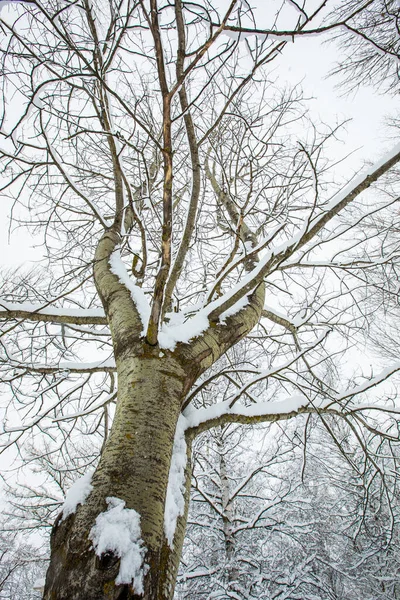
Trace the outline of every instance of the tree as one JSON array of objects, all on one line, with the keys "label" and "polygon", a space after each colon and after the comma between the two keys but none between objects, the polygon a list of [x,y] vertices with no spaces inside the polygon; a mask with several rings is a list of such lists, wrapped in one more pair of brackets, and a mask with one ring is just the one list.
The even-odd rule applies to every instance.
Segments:
[{"label": "tree", "polygon": [[[346,29],[368,45],[369,37],[351,27],[372,4],[344,4],[340,16],[324,14],[326,2],[309,9],[291,1],[274,14],[257,14],[245,0],[218,9],[207,3],[141,1],[107,2],[32,1],[1,9],[3,94],[2,141],[3,193],[15,199],[14,222],[41,235],[51,270],[5,276],[1,306],[4,383],[11,391],[5,413],[4,449],[24,455],[28,433],[37,445],[33,452],[65,460],[66,469],[96,468],[75,485],[52,529],[50,562],[44,596],[46,600],[172,599],[183,541],[189,496],[192,440],[203,431],[235,422],[249,424],[282,420],[313,412],[346,419],[358,434],[362,426],[398,440],[393,418],[397,410],[391,401],[378,405],[388,416],[374,421],[369,405],[358,404],[358,397],[400,369],[397,362],[338,391],[324,377],[350,346],[347,340],[366,320],[355,301],[361,274],[377,261],[364,258],[370,246],[386,249],[380,237],[367,232],[355,243],[350,234],[363,219],[394,206],[397,198],[387,194],[373,198],[364,192],[377,181],[383,183],[400,159],[398,146],[340,190],[331,180],[323,146],[336,136],[336,129],[318,127],[307,114],[298,89],[280,91],[267,70],[295,37]],[[195,399],[221,376],[230,382],[223,401],[203,407]],[[74,443],[87,435],[94,435],[93,451],[77,465],[72,461]],[[363,213],[342,224],[338,218],[355,203]],[[246,338],[246,359],[235,353],[235,345]],[[394,256],[384,254],[379,263],[389,265]]]},{"label": "tree", "polygon": [[0,533],[1,550],[0,557],[0,596],[1,600],[12,600],[17,597],[23,600],[32,600],[40,598],[40,594],[34,590],[35,583],[43,571],[44,561],[42,556],[40,550],[18,540],[14,533],[9,531],[6,533],[2,531]]},{"label": "tree", "polygon": [[250,429],[231,425],[202,435],[194,445],[194,474],[192,488],[192,500],[176,595],[179,600],[210,597],[222,600],[249,598],[265,599],[302,598],[348,600],[360,598],[395,598],[398,591],[398,526],[398,452],[390,441],[369,440],[368,449],[375,452],[383,477],[365,462],[365,455],[350,429],[342,424],[335,434],[342,443],[339,448],[318,417],[310,415],[290,422],[281,436],[280,423]]}]

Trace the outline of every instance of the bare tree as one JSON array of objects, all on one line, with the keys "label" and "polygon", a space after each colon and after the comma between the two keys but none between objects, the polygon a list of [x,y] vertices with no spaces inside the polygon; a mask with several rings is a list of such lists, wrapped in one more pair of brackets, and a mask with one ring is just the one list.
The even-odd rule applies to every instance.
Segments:
[{"label": "bare tree", "polygon": [[[334,370],[367,318],[356,302],[360,286],[358,274],[377,262],[364,256],[371,243],[381,248],[386,262],[391,260],[379,235],[366,233],[355,241],[353,233],[364,218],[394,206],[398,199],[387,193],[378,199],[364,192],[377,181],[383,187],[386,175],[400,160],[398,145],[339,191],[329,172],[323,144],[334,137],[337,129],[319,128],[306,112],[298,90],[282,91],[267,69],[296,37],[328,33],[356,22],[371,3],[344,6],[340,17],[326,14],[326,1],[311,9],[290,1],[274,14],[260,14],[245,1],[234,0],[219,10],[207,1],[197,3],[132,0],[107,2],[36,0],[1,8],[3,107],[1,125],[2,193],[14,199],[14,222],[42,237],[51,275],[44,270],[4,278],[0,315],[4,322],[2,340],[2,380],[9,392],[2,449],[25,456],[28,435],[38,441],[38,452],[64,461],[66,470],[87,471],[71,491],[51,534],[51,560],[44,594],[45,600],[172,599],[188,511],[192,440],[203,431],[235,422],[249,424],[286,420],[300,414],[334,415],[346,419],[362,442],[362,428],[398,440],[393,420],[398,410],[390,399],[372,407],[358,398],[400,369],[400,362],[359,375],[359,380],[337,390],[324,378],[328,367]],[[219,377],[229,380],[224,397],[205,406],[197,400]],[[85,436],[94,438],[90,451],[76,462],[73,446]],[[338,218],[355,204],[362,213],[343,223]],[[246,338],[246,358],[235,354],[234,345]],[[387,411],[385,419],[374,419],[377,410]]]},{"label": "bare tree", "polygon": [[350,428],[327,417],[337,436],[334,440],[318,417],[309,415],[288,423],[283,432],[281,422],[252,429],[229,425],[225,429],[203,434],[194,445],[192,500],[176,595],[180,599],[214,597],[226,600],[230,598],[298,599],[309,598],[321,599],[354,600],[363,596],[386,599],[397,597],[398,561],[398,444],[376,438],[367,440],[369,450],[379,465],[378,473],[366,459],[365,454]]},{"label": "bare tree", "polygon": [[381,91],[397,93],[399,83],[399,72],[400,44],[399,40],[400,24],[399,7],[397,2],[393,0],[384,0],[379,2],[366,2],[360,11],[360,3],[351,1],[336,9],[336,18],[340,20],[348,15],[349,10],[355,12],[354,19],[350,22],[346,22],[336,33],[335,38],[339,42],[344,53],[333,70],[333,74],[340,73],[343,77],[346,90],[353,90],[361,84],[367,84],[380,87]]},{"label": "bare tree", "polygon": [[43,571],[45,563],[45,557],[41,549],[27,544],[18,539],[14,532],[7,531],[3,531],[3,523],[1,524],[0,539],[1,546],[0,557],[0,596],[1,600],[12,600],[17,597],[23,600],[34,600],[41,597],[38,591],[34,591],[35,584]]}]

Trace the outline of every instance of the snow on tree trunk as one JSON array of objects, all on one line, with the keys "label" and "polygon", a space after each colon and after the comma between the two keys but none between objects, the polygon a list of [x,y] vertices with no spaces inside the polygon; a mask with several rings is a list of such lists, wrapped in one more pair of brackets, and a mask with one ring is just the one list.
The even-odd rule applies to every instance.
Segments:
[{"label": "snow on tree trunk", "polygon": [[[92,490],[85,503],[78,506],[76,512],[63,520],[59,519],[53,530],[51,545],[53,558],[46,580],[45,600],[113,600],[143,597],[149,600],[171,599],[171,585],[164,585],[168,575],[165,566],[169,552],[164,535],[164,509],[175,430],[182,400],[182,392],[185,374],[181,366],[171,359],[160,360],[156,351],[150,351],[148,356],[136,357],[128,353],[118,364],[119,384],[119,399],[113,427],[98,467],[92,478]],[[133,585],[121,580],[121,555],[111,547],[99,556],[95,553],[93,528],[99,515],[107,514],[107,502],[110,498],[124,500],[127,509],[135,510],[140,518],[141,538],[146,549],[140,577],[137,570],[136,583],[143,578],[143,584]]]}]

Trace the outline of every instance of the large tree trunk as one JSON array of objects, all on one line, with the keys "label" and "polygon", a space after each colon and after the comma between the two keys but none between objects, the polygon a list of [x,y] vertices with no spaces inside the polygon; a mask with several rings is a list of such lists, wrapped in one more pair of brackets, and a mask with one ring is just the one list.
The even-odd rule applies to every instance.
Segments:
[{"label": "large tree trunk", "polygon": [[[150,348],[140,356],[133,356],[128,350],[117,361],[119,386],[117,410],[111,432],[98,467],[92,479],[93,489],[85,504],[78,506],[77,513],[55,524],[51,540],[52,561],[46,578],[45,600],[123,600],[142,598],[149,600],[167,600],[173,597],[175,579],[184,529],[184,523],[179,523],[177,546],[172,552],[164,537],[164,509],[175,430],[181,407],[185,376],[183,368],[171,357],[158,357],[159,350]],[[137,595],[131,585],[115,585],[114,581],[119,571],[119,558],[109,553],[100,558],[96,556],[89,535],[98,514],[106,510],[106,498],[111,496],[123,499],[127,507],[136,510],[141,516],[142,538],[147,550],[145,560],[149,568],[144,580],[144,595]]]},{"label": "large tree trunk", "polygon": [[[223,323],[211,322],[208,330],[188,344],[181,344],[173,351],[154,346],[141,337],[142,322],[130,292],[110,268],[110,258],[121,238],[113,229],[104,234],[97,248],[94,264],[94,273],[97,290],[102,301],[111,332],[118,377],[118,397],[116,413],[109,437],[92,480],[93,489],[84,504],[78,506],[76,513],[63,520],[59,517],[54,526],[51,538],[51,562],[46,578],[44,600],[172,600],[185,530],[190,481],[190,458],[186,470],[186,512],[178,520],[172,549],[168,544],[164,534],[164,514],[171,459],[177,422],[186,396],[198,377],[231,347],[246,335],[258,321],[264,302],[264,286],[257,286],[249,298],[246,308],[225,319]],[[116,497],[126,502],[126,508],[135,510],[141,517],[141,535],[146,549],[143,593],[128,584],[115,585],[121,563],[119,558],[109,552],[99,557],[93,548],[90,533],[99,514],[107,510],[107,497]]]}]

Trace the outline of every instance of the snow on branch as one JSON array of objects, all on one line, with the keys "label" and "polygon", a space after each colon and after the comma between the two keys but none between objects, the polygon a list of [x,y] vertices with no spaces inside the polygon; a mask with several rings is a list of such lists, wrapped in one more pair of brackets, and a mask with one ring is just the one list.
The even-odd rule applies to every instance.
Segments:
[{"label": "snow on branch", "polygon": [[265,305],[261,316],[283,327],[293,333],[296,333],[297,329],[300,326],[294,320],[290,319],[288,315],[281,313],[274,308]]},{"label": "snow on branch", "polygon": [[213,307],[208,316],[211,321],[216,321],[220,316],[243,298],[251,293],[263,280],[267,276],[299,249],[314,238],[322,230],[325,225],[352,202],[355,198],[400,161],[400,144],[398,144],[373,165],[365,170],[339,192],[324,208],[322,213],[312,219],[309,224],[306,219],[303,226],[290,238],[281,244],[268,250],[254,269],[246,274],[236,285],[208,306]]},{"label": "snow on branch", "polygon": [[303,243],[309,242],[327,223],[330,220],[342,210],[362,192],[400,161],[400,143],[399,143],[372,165],[365,169],[334,196],[325,208],[322,214],[317,216],[311,221],[310,226],[304,238]]},{"label": "snow on branch", "polygon": [[8,362],[9,366],[15,369],[22,369],[27,372],[46,374],[51,374],[60,372],[79,373],[112,372],[116,371],[115,359],[111,358],[103,360],[91,362],[83,362],[61,361],[56,365],[49,365],[37,363],[22,362],[11,358]]},{"label": "snow on branch", "polygon": [[344,26],[343,21],[326,26],[307,30],[306,29],[282,30],[270,29],[250,28],[235,26],[226,26],[224,29],[223,34],[236,41],[243,41],[248,38],[255,37],[262,41],[275,41],[294,42],[295,37],[314,37],[326,33]]},{"label": "snow on branch", "polygon": [[116,248],[110,257],[109,262],[111,271],[129,291],[133,302],[138,312],[142,325],[142,330],[141,335],[145,337],[150,316],[150,306],[143,290],[137,285],[134,282],[129,275],[121,258],[120,249]]},{"label": "snow on branch", "polygon": [[[184,514],[186,489],[185,482],[185,471],[187,463],[187,453],[186,434],[193,436],[211,428],[231,422],[236,423],[249,424],[278,421],[290,419],[300,414],[331,414],[346,418],[359,411],[379,410],[386,413],[400,414],[400,408],[381,405],[362,404],[358,405],[350,404],[347,400],[371,389],[384,381],[394,373],[400,370],[400,360],[381,372],[376,376],[349,390],[337,394],[335,398],[323,398],[312,401],[304,395],[296,395],[279,402],[261,402],[246,406],[235,402],[237,396],[253,383],[268,374],[264,373],[242,388],[234,398],[202,409],[187,408],[180,417],[177,424],[167,490],[167,495],[164,518],[164,529],[168,544],[172,547],[178,518]],[[305,353],[301,352],[291,362]]]},{"label": "snow on branch", "polygon": [[62,416],[53,418],[53,422],[59,422],[71,420],[80,418],[93,413],[106,406],[112,402],[115,402],[117,397],[117,390],[112,393],[107,395],[106,398],[97,403],[94,404],[83,410],[70,414],[65,414]]},{"label": "snow on branch", "polygon": [[220,569],[218,567],[207,569],[203,568],[196,571],[192,571],[188,573],[185,573],[179,577],[178,576],[177,582],[180,583],[188,581],[192,579],[204,577],[209,577],[213,575],[219,571],[219,570]]},{"label": "snow on branch", "polygon": [[289,419],[301,413],[332,414],[344,417],[360,411],[377,410],[387,413],[400,414],[400,407],[395,407],[379,404],[351,404],[348,400],[373,388],[383,382],[400,369],[400,361],[383,370],[379,374],[363,383],[337,395],[333,398],[325,398],[313,401],[302,395],[296,395],[280,402],[261,402],[246,406],[239,404],[232,405],[232,399],[201,409],[188,408],[182,416],[184,420],[184,431],[191,430],[191,435],[196,434],[216,426],[232,422],[247,424]]},{"label": "snow on branch", "polygon": [[236,404],[231,407],[232,399],[201,409],[187,409],[185,412],[185,430],[205,430],[225,422],[253,422],[272,421],[289,418],[306,411],[305,410],[309,405],[309,400],[306,396],[300,395],[295,395],[285,400],[277,402],[260,402],[247,407],[241,404]]},{"label": "snow on branch", "polygon": [[[382,370],[379,374],[372,378],[367,380],[363,383],[357,386],[345,391],[341,392],[337,399],[337,403],[338,402],[352,398],[378,385],[390,377],[391,375],[400,370],[400,360],[389,367]],[[380,406],[373,405],[368,408],[389,411],[391,410]],[[361,408],[356,406],[356,410],[364,410],[368,407],[365,406]]]},{"label": "snow on branch", "polygon": [[63,324],[70,324],[79,325],[83,324],[106,325],[107,321],[103,309],[78,309],[51,307],[47,303],[44,307],[26,302],[24,303],[13,303],[0,300],[0,320],[8,320],[15,319],[48,322]]},{"label": "snow on branch", "polygon": [[[163,323],[158,338],[160,348],[165,349],[174,350],[177,343],[188,343],[205,332],[210,327],[210,314],[218,303],[218,299],[204,307],[197,308],[195,312],[192,306],[187,312],[183,311],[179,313],[168,313],[167,316],[169,320],[168,323]],[[225,319],[237,313],[248,305],[249,301],[246,295],[220,315],[219,321],[223,323]],[[188,313],[196,313],[191,317]]]}]

